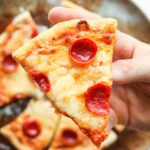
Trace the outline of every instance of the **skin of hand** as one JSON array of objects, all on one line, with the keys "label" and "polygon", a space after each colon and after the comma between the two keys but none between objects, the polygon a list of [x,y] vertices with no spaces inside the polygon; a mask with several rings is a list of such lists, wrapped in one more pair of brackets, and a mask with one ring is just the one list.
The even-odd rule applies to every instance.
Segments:
[{"label": "skin of hand", "polygon": [[[135,129],[146,131],[150,131],[150,45],[142,42],[124,33],[117,31],[116,38],[113,55],[113,62],[112,66],[113,78],[113,84],[111,92],[111,96],[110,100],[111,110],[108,128],[109,129],[117,123],[122,124]],[[69,8],[55,7],[49,12],[48,19],[54,24],[65,21],[73,19],[100,19],[90,13],[86,13],[81,11],[73,10]]]}]

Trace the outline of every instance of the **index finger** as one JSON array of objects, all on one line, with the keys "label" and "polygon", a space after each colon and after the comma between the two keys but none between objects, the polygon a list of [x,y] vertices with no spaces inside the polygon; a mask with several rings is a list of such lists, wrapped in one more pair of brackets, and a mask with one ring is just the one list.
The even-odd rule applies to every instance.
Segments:
[{"label": "index finger", "polygon": [[77,10],[79,11],[69,8],[59,7],[55,7],[52,9],[51,10],[48,15],[48,18],[51,23],[54,24],[65,21],[75,19],[91,19],[91,20],[95,19],[99,19],[100,17],[97,16],[87,12],[83,12],[82,10]]}]

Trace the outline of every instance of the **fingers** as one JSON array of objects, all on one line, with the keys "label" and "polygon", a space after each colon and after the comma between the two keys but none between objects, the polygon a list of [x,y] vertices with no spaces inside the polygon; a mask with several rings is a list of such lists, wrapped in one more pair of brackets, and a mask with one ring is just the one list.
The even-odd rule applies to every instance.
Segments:
[{"label": "fingers", "polygon": [[126,126],[129,121],[129,117],[130,117],[129,113],[129,109],[127,95],[127,90],[126,86],[119,85],[113,84],[112,86],[110,100],[110,107],[112,108],[116,115],[118,120],[118,124],[122,124]]},{"label": "fingers", "polygon": [[121,32],[117,30],[116,42],[115,43],[114,48],[113,61],[115,61],[121,59],[128,59],[135,58],[143,56],[145,56],[150,53],[150,49],[149,45],[139,41],[140,40],[138,40],[127,34]]},{"label": "fingers", "polygon": [[113,68],[112,66],[113,74],[113,79],[114,83],[121,84],[125,84],[133,82],[149,82],[150,84],[150,55],[148,56],[135,59],[129,59],[119,60],[113,63]]},{"label": "fingers", "polygon": [[56,23],[65,21],[73,19],[98,19],[99,17],[93,14],[86,12],[81,11],[83,10],[74,10],[70,8],[56,7],[54,8],[49,12],[48,19],[49,19],[51,23],[56,24]]},{"label": "fingers", "polygon": [[115,61],[121,59],[129,59],[133,57],[135,45],[137,44],[137,40],[130,36],[126,34],[119,31],[117,31],[116,41],[114,46],[113,61]]}]

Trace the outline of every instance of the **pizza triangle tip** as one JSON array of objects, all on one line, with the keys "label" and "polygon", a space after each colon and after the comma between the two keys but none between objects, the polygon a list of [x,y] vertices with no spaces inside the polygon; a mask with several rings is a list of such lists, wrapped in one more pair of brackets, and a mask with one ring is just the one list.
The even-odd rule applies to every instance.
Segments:
[{"label": "pizza triangle tip", "polygon": [[65,114],[74,120],[78,125],[93,141],[97,145],[104,141],[108,134],[105,130],[107,124],[109,112],[109,103],[110,91],[112,83],[112,74],[111,67],[112,59],[113,47],[115,40],[116,34],[115,36],[116,28],[117,24],[115,19],[84,20],[77,19],[79,20],[73,20],[57,24],[53,27],[45,32],[34,38],[13,54],[13,57],[20,62],[25,69],[33,79],[42,91],[44,91],[48,97],[54,105],[60,112]]}]

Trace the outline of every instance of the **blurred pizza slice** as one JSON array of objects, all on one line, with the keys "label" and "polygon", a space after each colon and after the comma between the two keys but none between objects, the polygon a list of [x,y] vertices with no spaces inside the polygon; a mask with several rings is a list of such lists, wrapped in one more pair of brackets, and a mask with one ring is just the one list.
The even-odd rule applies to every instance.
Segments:
[{"label": "blurred pizza slice", "polygon": [[79,127],[69,118],[64,116],[61,116],[61,119],[57,128],[57,130],[50,146],[50,150],[97,150],[97,148],[96,147],[88,137],[80,131]]},{"label": "blurred pizza slice", "polygon": [[12,57],[12,53],[20,47],[29,40],[36,36],[38,33],[36,26],[29,13],[30,12],[24,12],[24,13],[14,18],[11,24],[8,25],[5,30],[0,36],[0,106],[6,105],[7,104],[14,100],[24,98],[28,96],[32,96],[41,95],[40,91],[35,87],[24,70]]},{"label": "blurred pizza slice", "polygon": [[[61,116],[61,119],[57,128],[57,130],[50,146],[50,150],[97,150],[97,148],[89,138],[85,134],[81,132],[79,128],[70,118],[63,116]],[[108,136],[105,141],[101,144],[100,149],[102,149],[107,148],[117,140],[117,135],[114,131],[110,131],[109,135]]]},{"label": "blurred pizza slice", "polygon": [[21,115],[9,124],[5,126],[0,129],[0,133],[2,134],[10,140],[15,147],[20,150],[42,150],[48,146],[51,141],[53,137],[53,135],[57,126],[58,121],[58,117],[55,112],[54,108],[51,107],[50,102],[41,100],[36,100],[38,101],[31,100],[28,106],[22,114],[21,112]]},{"label": "blurred pizza slice", "polygon": [[112,72],[111,70],[113,46],[115,41],[116,24],[116,20],[112,19],[100,19],[98,20],[73,20],[59,23],[30,41],[14,53],[13,56],[25,69],[40,88],[47,96],[60,113],[62,113],[68,116],[74,120],[82,130],[84,132],[90,137],[96,145],[98,145],[105,140],[108,134],[105,130],[107,125],[108,117],[110,112],[109,107],[109,101],[110,93],[112,82]]}]

